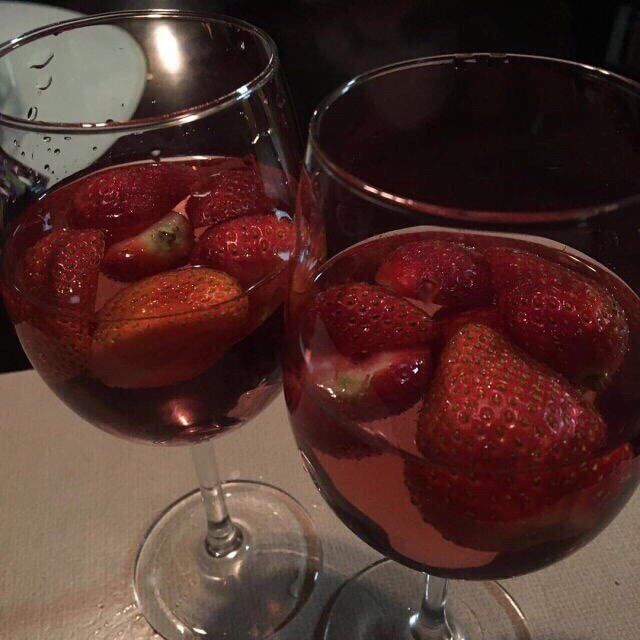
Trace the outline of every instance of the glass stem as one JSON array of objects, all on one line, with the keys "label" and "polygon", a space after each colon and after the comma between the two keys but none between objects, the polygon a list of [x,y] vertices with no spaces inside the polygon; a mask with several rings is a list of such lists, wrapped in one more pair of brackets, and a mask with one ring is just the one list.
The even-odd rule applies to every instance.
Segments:
[{"label": "glass stem", "polygon": [[242,532],[232,521],[228,513],[218,472],[213,442],[209,440],[191,448],[194,463],[205,511],[207,523],[207,535],[205,541],[205,549],[212,558],[224,558],[239,548],[242,543]]},{"label": "glass stem", "polygon": [[414,640],[452,640],[454,636],[445,615],[445,610],[447,587],[447,579],[426,574],[424,595],[418,612],[411,617],[410,622],[411,633]]}]

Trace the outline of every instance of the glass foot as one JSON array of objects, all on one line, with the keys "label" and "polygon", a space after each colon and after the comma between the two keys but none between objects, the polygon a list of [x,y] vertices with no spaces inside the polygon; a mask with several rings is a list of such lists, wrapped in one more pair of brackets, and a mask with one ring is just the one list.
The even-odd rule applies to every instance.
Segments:
[{"label": "glass foot", "polygon": [[266,484],[240,481],[222,484],[229,514],[243,536],[242,545],[225,559],[212,559],[204,550],[206,527],[204,510],[199,490],[189,494],[169,507],[149,530],[138,552],[134,575],[134,589],[137,602],[150,625],[167,640],[203,639],[208,638],[241,640],[246,639],[257,640],[269,637],[288,622],[306,602],[315,584],[322,562],[321,546],[310,518],[298,502],[283,491]]},{"label": "glass foot", "polygon": [[[413,640],[409,622],[419,606],[424,589],[425,575],[388,560],[384,560],[370,566],[352,578],[339,589],[325,619],[324,633],[321,637],[326,640]],[[446,605],[447,619],[453,634],[451,640],[531,640],[524,615],[505,589],[495,582],[478,582],[450,581]]]}]

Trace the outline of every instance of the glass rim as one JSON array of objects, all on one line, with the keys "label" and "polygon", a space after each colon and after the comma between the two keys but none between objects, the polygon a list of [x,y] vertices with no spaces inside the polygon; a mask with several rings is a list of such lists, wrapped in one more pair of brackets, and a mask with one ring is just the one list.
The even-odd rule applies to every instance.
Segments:
[{"label": "glass rim", "polygon": [[174,9],[147,9],[107,12],[56,22],[28,31],[0,45],[0,60],[18,48],[32,43],[42,38],[57,34],[63,30],[73,30],[89,26],[106,25],[125,20],[152,20],[165,19],[222,24],[235,27],[251,33],[261,41],[269,58],[262,70],[248,82],[228,93],[199,105],[161,115],[118,122],[54,122],[31,120],[6,115],[0,111],[0,125],[20,130],[53,133],[67,133],[79,135],[106,134],[117,132],[135,132],[165,128],[170,126],[181,125],[202,119],[248,98],[272,79],[279,66],[279,58],[276,44],[265,31],[243,20],[224,15],[210,14]]},{"label": "glass rim", "polygon": [[368,70],[343,83],[323,99],[314,111],[309,125],[308,146],[323,168],[346,189],[368,201],[395,210],[410,210],[443,218],[482,223],[504,223],[506,216],[511,221],[535,224],[550,221],[568,221],[586,218],[615,211],[640,203],[640,192],[610,201],[590,206],[533,210],[504,210],[496,211],[439,205],[386,191],[344,169],[325,152],[320,138],[323,116],[344,96],[354,88],[381,77],[411,68],[488,59],[503,60],[516,59],[550,63],[597,75],[611,84],[616,83],[637,96],[640,104],[640,83],[615,72],[581,62],[546,56],[505,52],[474,52],[470,53],[455,53],[409,59]]}]

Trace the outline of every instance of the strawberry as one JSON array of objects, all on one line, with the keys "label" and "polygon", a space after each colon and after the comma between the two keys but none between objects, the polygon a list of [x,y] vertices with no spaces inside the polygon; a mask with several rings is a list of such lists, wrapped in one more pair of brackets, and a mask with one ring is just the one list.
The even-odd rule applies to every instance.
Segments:
[{"label": "strawberry", "polygon": [[356,363],[341,355],[319,356],[310,360],[311,382],[320,396],[334,407],[334,411],[354,420],[361,421],[371,420],[401,413],[417,402],[424,393],[432,374],[432,361],[428,347],[380,352]]},{"label": "strawberry", "polygon": [[410,242],[397,248],[388,255],[379,268],[376,275],[376,282],[389,288],[400,295],[443,306],[449,309],[463,309],[482,305],[491,301],[492,294],[489,268],[483,257],[474,251],[456,243],[438,240]]},{"label": "strawberry", "polygon": [[497,311],[494,307],[480,307],[465,311],[453,313],[440,311],[434,318],[438,335],[436,343],[440,349],[444,348],[452,336],[457,333],[459,329],[469,324],[482,324],[500,332],[501,328]]},{"label": "strawberry", "polygon": [[104,273],[116,280],[128,282],[141,279],[159,272],[182,266],[188,262],[194,244],[193,229],[189,219],[173,211],[137,235],[111,245],[105,254],[102,266]]},{"label": "strawberry", "polygon": [[494,281],[499,292],[498,305],[500,320],[509,336],[520,346],[575,382],[598,388],[621,366],[629,345],[629,330],[624,311],[610,293],[597,283],[569,269],[556,265],[537,256],[514,250],[493,250],[490,259]]},{"label": "strawberry", "polygon": [[103,233],[97,231],[56,230],[43,237],[25,252],[20,281],[24,294],[14,293],[21,298],[22,322],[16,328],[24,348],[33,365],[48,382],[55,383],[69,379],[81,373],[85,368],[89,350],[100,262],[104,251]]},{"label": "strawberry", "polygon": [[227,221],[209,228],[198,240],[191,258],[192,264],[203,265],[222,270],[232,275],[246,287],[256,283],[285,266],[295,243],[295,228],[290,219],[270,214],[264,215],[248,216]]},{"label": "strawberry", "polygon": [[399,297],[379,286],[356,282],[333,286],[317,294],[309,309],[309,317],[310,329],[316,334],[325,329],[335,348],[344,355],[350,357],[363,357],[383,351],[418,346],[427,342],[434,334],[432,323],[422,311],[403,298]]},{"label": "strawberry", "polygon": [[200,179],[194,187],[186,206],[187,213],[195,228],[216,224],[242,216],[269,213],[273,208],[273,204],[265,193],[263,184],[254,160],[251,158],[234,166],[212,166],[206,178]]},{"label": "strawberry", "polygon": [[204,372],[216,362],[232,344],[242,337],[246,328],[248,309],[247,297],[235,279],[225,273],[205,268],[188,268],[158,274],[137,282],[121,290],[103,306],[98,315],[98,324],[93,338],[91,358],[91,373],[109,386],[139,388],[162,386],[191,379]]},{"label": "strawberry", "polygon": [[425,398],[424,407],[419,419],[416,442],[420,451],[430,459],[457,466],[486,466],[513,470],[526,468],[576,463],[589,458],[603,446],[606,436],[606,426],[598,413],[584,402],[578,394],[564,379],[530,357],[493,330],[483,325],[469,323],[455,334],[443,351],[434,381]]},{"label": "strawberry", "polygon": [[104,253],[104,237],[100,231],[83,231],[62,229],[53,231],[42,238],[25,253],[22,278],[22,285],[30,297],[54,306],[83,313],[93,312],[97,288],[100,262]]},{"label": "strawberry", "polygon": [[[489,265],[492,283],[496,292],[501,292],[507,290],[524,281],[543,279],[549,282],[558,283],[568,271],[556,265],[545,259],[530,252],[510,247],[491,247],[484,250],[483,254]],[[569,271],[571,277],[575,276],[575,272]]]},{"label": "strawberry", "polygon": [[445,536],[458,544],[472,548],[493,551],[514,551],[554,539],[585,534],[603,523],[620,502],[621,498],[635,482],[632,450],[629,445],[622,445],[611,452],[583,462],[562,467],[518,472],[481,470],[459,470],[406,458],[405,464],[405,481],[413,504],[418,508],[424,520],[436,526]]},{"label": "strawberry", "polygon": [[175,163],[156,163],[118,167],[97,173],[70,187],[72,191],[72,208],[68,215],[70,225],[75,228],[86,229],[102,229],[108,245],[135,235],[167,214],[185,195],[184,180],[174,179],[173,173],[181,175],[184,170]]}]

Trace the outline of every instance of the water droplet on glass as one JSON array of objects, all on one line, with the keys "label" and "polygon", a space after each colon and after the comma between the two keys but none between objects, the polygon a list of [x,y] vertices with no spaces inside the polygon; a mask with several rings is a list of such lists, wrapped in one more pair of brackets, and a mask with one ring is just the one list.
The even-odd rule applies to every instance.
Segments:
[{"label": "water droplet on glass", "polygon": [[50,165],[49,164],[45,164],[44,166],[44,170],[47,171],[50,169]]},{"label": "water droplet on glass", "polygon": [[54,155],[59,155],[61,152],[59,148],[55,148],[57,149],[54,149]]},{"label": "water droplet on glass", "polygon": [[51,137],[49,136],[44,136],[43,139],[44,142],[49,142],[51,141]]},{"label": "water droplet on glass", "polygon": [[114,120],[110,118],[106,120],[105,119],[105,124],[109,125],[114,123]]},{"label": "water droplet on glass", "polygon": [[28,109],[27,115],[27,119],[31,121],[32,121],[36,119],[38,114],[38,108],[34,106],[33,106]]},{"label": "water droplet on glass", "polygon": [[92,151],[96,151],[97,149],[96,145],[95,147],[94,145],[92,148]]},{"label": "water droplet on glass", "polygon": [[66,141],[70,141],[71,140],[71,136],[64,136],[64,140]]},{"label": "water droplet on glass", "polygon": [[50,153],[52,150],[51,146],[50,148],[49,146],[47,149],[47,153],[48,152]]},{"label": "water droplet on glass", "polygon": [[158,149],[153,149],[150,154],[154,162],[160,162],[161,156],[161,151]]},{"label": "water droplet on glass", "polygon": [[34,57],[32,62],[29,66],[29,68],[34,69],[42,69],[46,67],[51,61],[54,57],[54,53],[49,50],[44,52],[40,52]]},{"label": "water droplet on glass", "polygon": [[246,46],[245,41],[241,41],[240,45],[240,49],[244,51],[246,48]]},{"label": "water droplet on glass", "polygon": [[15,147],[19,147],[19,141],[18,143],[17,139],[13,139],[13,143]]},{"label": "water droplet on glass", "polygon": [[51,85],[52,83],[52,77],[53,76],[49,75],[44,77],[36,84],[38,90],[43,91],[47,90]]},{"label": "water droplet on glass", "polygon": [[25,156],[25,151],[21,151],[20,155],[23,157]]}]

